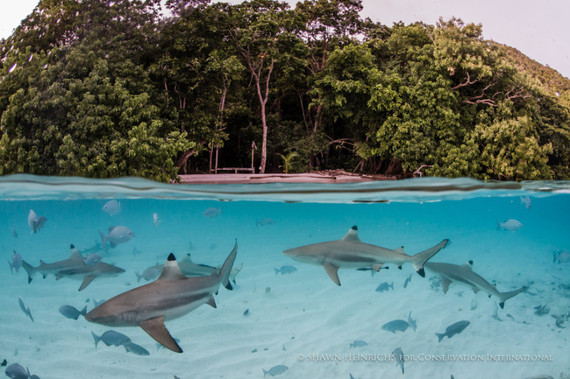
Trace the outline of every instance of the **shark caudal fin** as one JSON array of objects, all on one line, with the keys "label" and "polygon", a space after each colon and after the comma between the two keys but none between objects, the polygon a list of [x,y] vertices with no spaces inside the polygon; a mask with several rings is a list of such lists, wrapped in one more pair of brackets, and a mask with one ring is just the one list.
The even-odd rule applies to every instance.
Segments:
[{"label": "shark caudal fin", "polygon": [[234,289],[229,280],[229,279],[237,253],[237,239],[234,246],[234,247],[230,253],[226,260],[222,266],[218,274],[222,278],[221,282],[226,289],[230,290]]},{"label": "shark caudal fin", "polygon": [[436,254],[449,243],[449,239],[445,239],[438,244],[429,249],[414,255],[411,258],[411,262],[415,270],[420,276],[425,277],[424,265],[426,261],[427,261],[431,258]]},{"label": "shark caudal fin", "polygon": [[442,342],[440,341],[447,335],[444,333],[435,333],[435,334],[438,338],[438,342]]},{"label": "shark caudal fin", "polygon": [[515,296],[520,293],[525,291],[527,288],[528,287],[523,287],[519,289],[514,291],[499,293],[499,297],[500,301],[499,306],[502,308],[500,309],[504,309],[504,305],[505,301]]},{"label": "shark caudal fin", "polygon": [[28,275],[28,283],[30,283],[32,281],[34,272],[35,272],[34,267],[31,266],[31,265],[24,261],[22,261],[22,267],[24,268]]}]

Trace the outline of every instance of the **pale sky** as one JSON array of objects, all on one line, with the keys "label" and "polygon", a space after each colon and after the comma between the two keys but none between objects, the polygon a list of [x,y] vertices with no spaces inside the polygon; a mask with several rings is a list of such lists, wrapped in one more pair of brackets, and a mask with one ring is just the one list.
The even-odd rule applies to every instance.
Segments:
[{"label": "pale sky", "polygon": [[[363,0],[363,16],[390,26],[395,22],[402,21],[407,24],[417,21],[422,21],[428,24],[435,24],[441,16],[445,19],[453,17],[461,18],[465,23],[482,23],[484,38],[512,46],[540,63],[550,66],[566,77],[570,79],[570,28],[566,20],[570,12],[570,0],[416,0]],[[39,0],[0,0],[0,39],[9,36],[22,19],[32,12]],[[286,0],[293,8],[298,0]],[[239,0],[226,1],[233,4],[240,2]]]}]

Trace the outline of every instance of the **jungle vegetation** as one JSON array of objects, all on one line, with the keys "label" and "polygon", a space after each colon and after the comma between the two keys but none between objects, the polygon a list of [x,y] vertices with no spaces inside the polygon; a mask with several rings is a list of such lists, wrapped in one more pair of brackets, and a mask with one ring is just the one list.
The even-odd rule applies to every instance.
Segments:
[{"label": "jungle vegetation", "polygon": [[20,173],[94,177],[139,176],[162,181],[173,179],[179,174],[207,172],[218,167],[251,167],[252,157],[258,172],[342,169],[350,172],[410,176],[420,168],[423,175],[507,180],[570,179],[570,81],[548,67],[536,63],[513,48],[483,38],[482,24],[465,24],[459,19],[442,20],[433,26],[422,23],[383,25],[361,18],[361,0],[304,0],[291,9],[287,4],[272,0],[252,0],[235,5],[205,0],[167,0],[162,10],[160,0],[40,0],[38,6],[7,39],[0,40],[0,174]]}]

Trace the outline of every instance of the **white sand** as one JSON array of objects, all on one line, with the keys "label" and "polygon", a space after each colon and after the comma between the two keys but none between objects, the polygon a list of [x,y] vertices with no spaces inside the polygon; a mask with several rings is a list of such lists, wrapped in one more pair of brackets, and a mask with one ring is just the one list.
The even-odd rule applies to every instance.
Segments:
[{"label": "white sand", "polygon": [[[405,290],[401,285],[412,269],[383,271],[372,278],[368,272],[340,270],[342,286],[337,288],[320,267],[295,264],[299,271],[288,275],[274,275],[272,264],[248,265],[238,277],[239,288],[231,293],[222,288],[216,299],[219,308],[202,307],[182,318],[166,323],[173,336],[180,339],[184,354],[176,354],[160,347],[139,328],[117,328],[152,353],[149,357],[141,357],[128,353],[121,347],[107,347],[101,342],[96,350],[90,332],[101,334],[108,328],[86,322],[66,319],[56,311],[63,302],[82,307],[82,296],[109,297],[125,287],[123,278],[94,282],[80,297],[76,293],[78,282],[37,278],[28,288],[20,283],[26,279],[22,273],[12,281],[13,286],[1,288],[5,306],[0,310],[0,318],[9,324],[2,327],[1,358],[21,362],[43,378],[81,377],[86,378],[125,377],[140,378],[196,377],[227,378],[262,377],[262,370],[283,363],[290,369],[280,377],[300,378],[333,377],[347,378],[398,377],[402,374],[388,355],[398,346],[414,360],[405,363],[405,376],[411,378],[439,377],[474,378],[503,376],[517,379],[546,373],[555,377],[570,373],[568,329],[558,329],[550,315],[535,316],[534,304],[549,303],[554,314],[568,309],[569,299],[552,293],[548,280],[535,284],[530,291],[538,295],[522,294],[508,301],[504,310],[497,310],[502,322],[492,318],[498,302],[482,293],[476,295],[464,287],[453,286],[448,294],[431,290],[429,278],[423,279],[414,273],[410,284]],[[405,319],[411,310],[419,329],[393,334],[379,328],[385,323],[397,318]],[[468,320],[472,323],[460,334],[439,343],[434,333],[443,332],[448,325],[459,320]],[[31,309],[36,322],[29,321],[14,301],[14,292],[19,293]],[[565,274],[562,268],[546,265],[534,267],[546,277]],[[395,290],[382,293],[373,291],[381,280],[394,282]],[[501,355],[529,355],[524,362],[497,362]],[[355,339],[367,341],[368,347],[348,348]],[[506,291],[519,284],[500,282],[498,287]],[[454,359],[466,359],[462,362],[433,362],[437,359]],[[549,359],[544,363],[538,356]],[[247,308],[250,314],[242,315]],[[361,354],[355,358],[350,354]]]}]

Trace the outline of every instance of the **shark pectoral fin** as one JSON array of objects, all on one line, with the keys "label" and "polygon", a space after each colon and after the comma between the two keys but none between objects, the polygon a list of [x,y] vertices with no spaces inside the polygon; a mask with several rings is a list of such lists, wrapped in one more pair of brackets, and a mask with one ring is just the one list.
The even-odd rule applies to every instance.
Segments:
[{"label": "shark pectoral fin", "polygon": [[[56,280],[61,280],[59,279],[63,278],[63,275],[59,274],[56,274],[55,277]],[[44,278],[45,280],[45,276],[44,274]]]},{"label": "shark pectoral fin", "polygon": [[83,281],[78,291],[81,291],[87,287],[95,278],[94,274],[89,276],[85,276]]},{"label": "shark pectoral fin", "polygon": [[374,264],[372,265],[371,266],[372,270],[376,271],[377,272],[382,268],[382,264]]},{"label": "shark pectoral fin", "polygon": [[215,300],[213,296],[210,296],[206,304],[207,304],[213,307],[213,308],[217,308],[217,306],[215,302]]},{"label": "shark pectoral fin", "polygon": [[166,328],[164,324],[164,316],[161,316],[143,321],[139,323],[140,327],[159,343],[165,347],[175,352],[182,353],[182,350],[176,342],[172,337]]},{"label": "shark pectoral fin", "polygon": [[340,282],[338,275],[338,267],[334,265],[328,263],[324,263],[323,266],[330,278],[339,286],[341,285]]},{"label": "shark pectoral fin", "polygon": [[449,288],[449,286],[451,282],[449,279],[442,277],[441,282],[442,288],[444,293],[447,293]]},{"label": "shark pectoral fin", "polygon": [[472,289],[475,294],[479,292],[479,288],[475,287],[472,288]]}]

